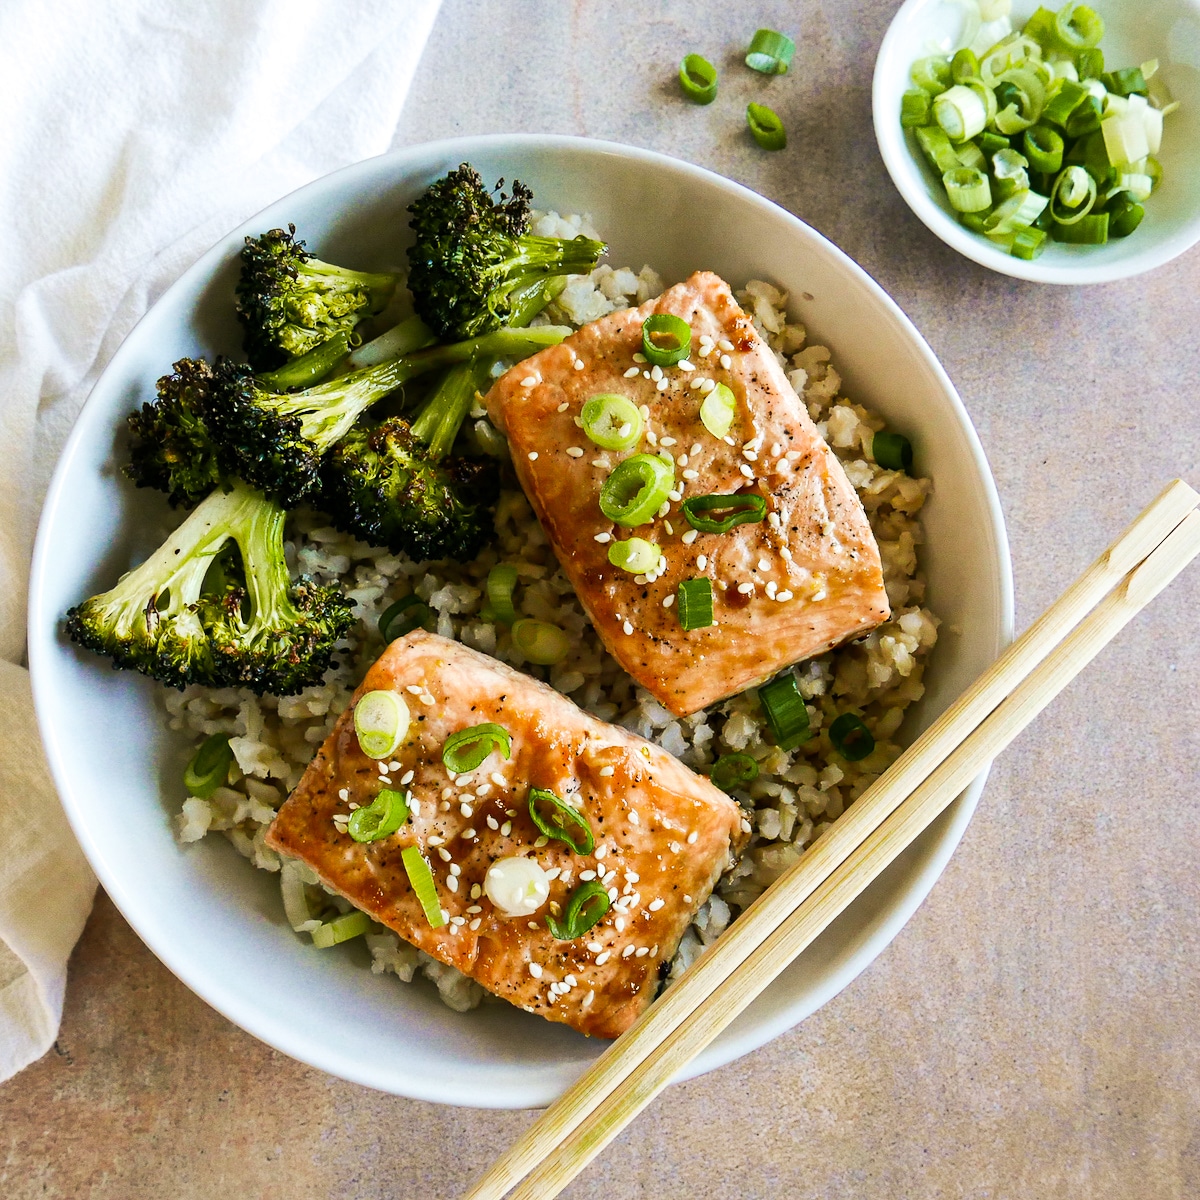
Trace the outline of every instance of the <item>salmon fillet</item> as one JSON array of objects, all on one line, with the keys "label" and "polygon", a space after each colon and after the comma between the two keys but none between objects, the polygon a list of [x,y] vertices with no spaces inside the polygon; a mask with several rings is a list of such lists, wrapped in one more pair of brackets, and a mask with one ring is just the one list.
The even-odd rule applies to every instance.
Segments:
[{"label": "salmon fillet", "polygon": [[[824,651],[875,627],[889,617],[878,548],[859,499],[773,354],[720,277],[702,271],[638,308],[612,313],[514,367],[496,381],[485,400],[489,418],[507,437],[518,477],[597,632],[622,667],[674,715],[686,715],[763,680],[789,664]],[[675,462],[675,489],[666,512],[634,530],[611,523],[599,509],[600,488],[617,463],[633,454],[667,452]],[[588,439],[579,422],[583,403],[600,393],[619,393],[642,408],[646,427],[639,444],[620,452],[602,450]],[[766,503],[766,519],[717,534],[693,531],[679,504],[689,497],[737,492],[761,494]],[[691,328],[691,361],[654,371],[638,356],[644,320],[653,313],[671,313]],[[651,582],[609,564],[610,540],[632,535],[656,542],[665,556],[666,570]],[[685,632],[673,606],[680,580],[705,577],[713,583],[714,625]],[[710,433],[698,417],[705,379],[729,386],[737,403],[732,427],[723,439]],[[699,355],[704,335],[717,344],[708,356]]]},{"label": "salmon fillet", "polygon": [[[618,1037],[653,999],[661,977],[692,917],[749,836],[749,825],[732,799],[657,746],[591,716],[546,685],[456,642],[417,630],[394,642],[370,669],[353,700],[372,690],[392,690],[404,697],[412,716],[407,738],[382,766],[361,752],[350,708],[341,718],[268,830],[267,845],[308,864],[330,888],[419,948],[473,978],[490,991],[527,1010],[602,1039]],[[552,876],[547,905],[532,915],[507,917],[484,894],[485,875],[496,859],[530,857]],[[585,814],[595,836],[595,850],[586,856],[542,835],[527,809],[531,786],[550,790]],[[442,763],[442,745],[451,733],[486,722],[501,724],[511,734],[511,759],[495,750],[473,773],[452,777]],[[342,830],[353,807],[367,805],[385,785],[409,792],[411,817],[400,829],[376,842],[359,843]],[[599,877],[613,904],[597,925],[575,940],[558,941],[546,926],[546,912],[559,914],[579,882]],[[432,928],[408,880],[400,852],[419,845],[431,867],[446,925]]]}]

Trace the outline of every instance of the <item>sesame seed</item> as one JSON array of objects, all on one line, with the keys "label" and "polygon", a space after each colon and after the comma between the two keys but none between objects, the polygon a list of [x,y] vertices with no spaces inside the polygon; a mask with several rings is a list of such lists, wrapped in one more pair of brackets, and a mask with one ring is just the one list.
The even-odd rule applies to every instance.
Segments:
[{"label": "sesame seed", "polygon": [[640,414],[643,418],[648,420],[651,415],[649,405],[644,404],[639,407]]},{"label": "sesame seed", "polygon": [[675,438],[667,436],[665,436],[660,439],[660,444],[665,447],[673,446],[677,444]]},{"label": "sesame seed", "polygon": [[530,962],[528,965],[529,973],[536,979],[540,979],[543,975],[543,967],[539,964],[535,962]]},{"label": "sesame seed", "polygon": [[673,536],[674,532],[673,524],[669,521],[664,521],[665,528],[668,535]]},{"label": "sesame seed", "polygon": [[537,377],[530,376],[521,380],[521,387],[530,388],[536,386],[537,382]]},{"label": "sesame seed", "polygon": [[612,881],[616,878],[616,870],[610,870],[601,878],[601,882],[605,884],[606,886],[611,885]]},{"label": "sesame seed", "polygon": [[695,369],[694,365],[689,360],[685,359],[676,364],[678,369],[685,372],[690,372]]},{"label": "sesame seed", "polygon": [[[471,886],[470,897],[473,899],[479,899],[482,894],[482,888],[480,884],[475,884]],[[482,910],[477,908],[476,911],[480,911]]]},{"label": "sesame seed", "polygon": [[618,890],[614,887],[609,887],[607,892],[610,902],[615,902],[618,897]]},{"label": "sesame seed", "polygon": [[463,831],[460,836],[465,840],[473,840],[476,836],[476,830],[472,827]]},{"label": "sesame seed", "polygon": [[569,988],[574,988],[578,986],[578,979],[572,974],[566,974],[563,981]]},{"label": "sesame seed", "polygon": [[499,830],[499,824],[493,816],[489,815],[486,818],[486,822],[489,828],[494,831]]},{"label": "sesame seed", "polygon": [[[776,597],[777,601],[782,602],[790,601],[793,597],[793,593],[789,590],[779,591]],[[815,600],[818,597],[814,597]]]},{"label": "sesame seed", "polygon": [[339,790],[338,796],[341,800],[346,801],[349,799],[349,789],[343,788]]},{"label": "sesame seed", "polygon": [[459,885],[459,881],[457,877],[453,875],[449,875],[445,881],[447,887],[452,893],[456,893]]},{"label": "sesame seed", "polygon": [[581,370],[585,369],[585,365],[583,361],[578,358],[573,364],[575,370]]},{"label": "sesame seed", "polygon": [[598,861],[602,860],[608,854],[608,846],[602,844],[596,848],[594,856]]},{"label": "sesame seed", "polygon": [[539,835],[539,837],[535,840],[534,845],[535,848],[542,848],[548,844],[549,838],[545,835]]},{"label": "sesame seed", "polygon": [[452,857],[449,851],[444,847],[438,847],[438,854],[442,861],[449,863]]},{"label": "sesame seed", "polygon": [[675,600],[675,594],[670,594],[663,599],[662,606],[665,608],[670,608],[673,604]]},{"label": "sesame seed", "polygon": [[793,556],[789,547],[785,547],[780,550],[780,554],[782,558],[788,561],[792,560]]},{"label": "sesame seed", "polygon": [[529,461],[536,461],[539,456],[537,451],[532,451],[528,453],[528,457]]},{"label": "sesame seed", "polygon": [[527,928],[531,930],[537,930],[539,926],[536,921],[528,921],[527,924]]},{"label": "sesame seed", "polygon": [[[470,914],[482,913],[482,907],[478,905],[471,905],[467,907],[466,912]],[[476,893],[479,885],[473,885],[471,890],[472,894],[472,898],[477,898]]]},{"label": "sesame seed", "polygon": [[391,782],[389,776],[385,773],[380,773],[378,777],[379,782],[385,785],[389,784]]},{"label": "sesame seed", "polygon": [[610,765],[601,768],[598,774],[602,777],[611,777],[615,775],[615,768]]},{"label": "sesame seed", "polygon": [[657,445],[657,436],[654,431],[648,429],[645,434],[647,441],[652,445]]},{"label": "sesame seed", "polygon": [[682,498],[682,491],[675,489],[668,493],[668,498],[673,502],[679,502]]},{"label": "sesame seed", "polygon": [[716,343],[721,350],[729,352],[733,351],[734,347],[733,343],[728,338],[722,338]]},{"label": "sesame seed", "polygon": [[401,777],[400,782],[401,786],[406,786],[412,782],[415,776],[414,770],[410,769]]},{"label": "sesame seed", "polygon": [[599,542],[603,546],[605,542],[612,542],[612,533],[599,533],[591,540]]},{"label": "sesame seed", "polygon": [[660,507],[656,514],[659,519],[666,517],[670,511],[670,501],[664,501]]},{"label": "sesame seed", "polygon": [[556,410],[559,414],[567,411],[569,407],[568,402],[563,402],[558,405]]},{"label": "sesame seed", "polygon": [[468,928],[472,931],[476,931],[481,927],[482,917],[476,917],[470,921]]},{"label": "sesame seed", "polygon": [[651,377],[650,373],[648,370],[643,370],[641,373],[643,378],[650,381]]},{"label": "sesame seed", "polygon": [[591,465],[596,468],[607,469],[610,465],[607,459],[602,458],[591,460]]},{"label": "sesame seed", "polygon": [[647,583],[648,579],[647,575],[639,573],[640,574],[635,575],[634,580],[635,584],[639,585],[643,585]]},{"label": "sesame seed", "polygon": [[638,873],[630,871],[625,873],[624,877],[630,884],[636,883],[640,881],[640,876]]},{"label": "sesame seed", "polygon": [[584,881],[589,881],[595,879],[597,875],[596,871],[589,869],[580,873],[580,879]]},{"label": "sesame seed", "polygon": [[639,947],[636,952],[636,957],[640,958],[645,956],[649,954],[649,947]]},{"label": "sesame seed", "polygon": [[573,423],[579,428],[583,428],[583,422],[581,416],[575,415],[572,419]]},{"label": "sesame seed", "polygon": [[620,956],[624,959],[633,956],[636,948],[631,944],[625,946]]},{"label": "sesame seed", "polygon": [[757,453],[752,450],[743,450],[742,453],[744,458],[751,462],[757,461]]},{"label": "sesame seed", "polygon": [[632,809],[629,812],[629,822],[635,826],[640,824],[640,818],[638,812]]},{"label": "sesame seed", "polygon": [[698,531],[694,529],[686,531],[682,536],[681,541],[685,544],[691,545],[698,536]]},{"label": "sesame seed", "polygon": [[627,637],[633,634],[633,626],[628,620],[622,626],[623,632]]},{"label": "sesame seed", "polygon": [[656,383],[656,389],[661,392],[667,390],[669,381],[665,378],[660,380]]},{"label": "sesame seed", "polygon": [[500,831],[503,836],[510,836],[512,829],[512,825],[511,821],[507,821],[501,826]]},{"label": "sesame seed", "polygon": [[738,585],[737,589],[738,593],[745,595],[753,594],[754,588],[754,584],[749,582],[745,582]]},{"label": "sesame seed", "polygon": [[716,389],[716,382],[710,378],[706,378],[700,388],[702,393],[706,395]]},{"label": "sesame seed", "polygon": [[[626,922],[624,917],[617,917],[614,923],[617,933],[623,932],[626,926]],[[626,911],[623,908],[622,911]]]},{"label": "sesame seed", "polygon": [[731,368],[732,360],[728,354],[722,354],[719,358],[719,362],[721,367],[727,370]]},{"label": "sesame seed", "polygon": [[689,454],[694,455],[699,454],[702,448],[701,443],[693,443],[690,449]]},{"label": "sesame seed", "polygon": [[492,783],[499,787],[504,787],[506,784],[506,778],[499,772],[493,772],[489,777]]},{"label": "sesame seed", "polygon": [[579,447],[572,446],[567,448],[566,453],[573,458],[581,458],[585,451]]},{"label": "sesame seed", "polygon": [[699,478],[699,473],[696,469],[688,468],[682,471],[682,478],[689,481]]},{"label": "sesame seed", "polygon": [[702,348],[700,357],[708,358],[715,350],[715,346],[711,344],[708,344]]},{"label": "sesame seed", "polygon": [[761,573],[770,570],[771,564],[765,557],[758,559],[757,568]]},{"label": "sesame seed", "polygon": [[419,695],[424,689],[419,685],[411,684],[406,686],[405,690],[414,695]]},{"label": "sesame seed", "polygon": [[587,949],[593,953],[599,953],[602,949],[602,944],[598,942],[591,942],[587,943]]},{"label": "sesame seed", "polygon": [[450,808],[450,801],[442,801],[438,807],[439,811],[444,812],[448,812]]},{"label": "sesame seed", "polygon": [[450,867],[450,874],[456,877],[461,874],[461,866],[456,863],[452,863]]},{"label": "sesame seed", "polygon": [[635,367],[631,367],[624,372],[624,378],[632,378],[640,374],[639,368]]},{"label": "sesame seed", "polygon": [[780,518],[777,512],[770,512],[767,517],[768,524],[775,529],[779,529],[781,524]]},{"label": "sesame seed", "polygon": [[766,592],[769,598],[774,599],[777,586],[776,582],[774,580],[770,580],[766,585]]},{"label": "sesame seed", "polygon": [[561,873],[561,868],[555,867],[545,872],[546,881],[553,881],[558,878]]},{"label": "sesame seed", "polygon": [[601,966],[608,961],[611,956],[611,952],[606,950],[597,955],[596,962],[596,966]]},{"label": "sesame seed", "polygon": [[697,389],[702,387],[705,379],[701,376],[694,376],[689,382],[688,386],[692,389]]},{"label": "sesame seed", "polygon": [[429,845],[434,846],[441,846],[444,842],[444,838],[438,835],[431,835],[427,840]]},{"label": "sesame seed", "polygon": [[658,365],[654,365],[651,370],[650,375],[651,379],[657,382],[663,379],[664,375],[662,367]]},{"label": "sesame seed", "polygon": [[639,351],[634,353],[632,357],[634,362],[645,363],[647,360],[644,354]]},{"label": "sesame seed", "polygon": [[586,1008],[590,1006],[595,996],[594,990],[589,990],[581,1003],[581,1007]]}]

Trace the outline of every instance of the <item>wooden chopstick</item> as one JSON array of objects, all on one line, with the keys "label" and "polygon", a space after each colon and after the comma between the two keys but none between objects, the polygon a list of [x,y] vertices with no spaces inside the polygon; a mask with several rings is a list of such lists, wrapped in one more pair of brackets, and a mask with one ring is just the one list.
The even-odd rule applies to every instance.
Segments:
[{"label": "wooden chopstick", "polygon": [[846,813],[792,868],[777,880],[639,1021],[608,1050],[479,1181],[466,1200],[497,1200],[528,1174],[512,1200],[545,1200],[559,1191],[703,1046],[707,1044],[936,817],[988,760],[1005,747],[1086,662],[1200,550],[1200,514],[1189,516],[1200,497],[1184,483],[1172,483],[1092,566]]}]

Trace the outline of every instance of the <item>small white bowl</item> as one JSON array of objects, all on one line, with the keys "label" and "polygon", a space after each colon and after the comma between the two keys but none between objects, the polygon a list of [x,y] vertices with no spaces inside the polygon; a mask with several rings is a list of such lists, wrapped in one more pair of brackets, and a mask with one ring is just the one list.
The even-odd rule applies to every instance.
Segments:
[{"label": "small white bowl", "polygon": [[[1104,18],[1106,30],[1101,45],[1108,68],[1135,65],[1155,57],[1160,61],[1160,77],[1181,106],[1166,118],[1160,155],[1164,175],[1160,187],[1145,204],[1145,218],[1133,234],[1098,247],[1048,242],[1042,255],[1030,261],[1019,260],[959,224],[938,176],[924,159],[913,136],[900,125],[901,96],[910,88],[909,71],[916,58],[957,48],[966,10],[954,0],[906,0],[892,21],[878,52],[873,84],[873,117],[878,146],[894,184],[915,214],[937,236],[970,259],[999,272],[1022,279],[1057,284],[1102,283],[1139,274],[1166,263],[1200,241],[1200,0],[1093,0],[1093,7]],[[1035,0],[1013,0],[1013,28],[1019,28],[1038,6]]]},{"label": "small white bowl", "polygon": [[[294,221],[313,248],[334,261],[371,266],[403,261],[408,232],[405,208],[434,179],[467,160],[488,180],[520,178],[543,206],[591,214],[616,264],[654,264],[671,283],[705,267],[738,284],[755,277],[774,280],[792,294],[792,308],[816,341],[830,346],[847,394],[872,407],[912,438],[921,470],[934,478],[934,493],[923,513],[927,544],[921,549],[933,606],[945,622],[912,723],[925,727],[990,663],[1012,635],[1012,587],[1006,535],[990,471],[966,412],[931,350],[893,301],[853,262],[816,232],[768,200],[706,171],[650,152],[573,137],[493,136],[423,145],[353,165],[283,198],[224,238],[169,289],[119,348],[88,400],[62,455],[43,512],[31,578],[29,650],[36,705],[49,763],[76,834],[109,895],[151,949],[191,988],[241,1027],[299,1060],[362,1084],[420,1099],[493,1108],[544,1106],[584,1070],[606,1045],[497,1002],[460,1015],[443,1006],[431,985],[371,974],[361,945],[318,950],[291,932],[282,912],[277,877],[254,869],[220,836],[182,847],[174,836],[186,744],[166,729],[159,686],[70,645],[61,629],[66,608],[110,585],[169,514],[157,496],[133,488],[121,475],[126,413],[153,394],[154,380],[179,356],[238,350],[231,295],[243,236]],[[925,835],[687,1069],[690,1076],[726,1063],[800,1021],[846,986],[888,944],[927,894],[953,851],[982,791],[982,774]]]}]

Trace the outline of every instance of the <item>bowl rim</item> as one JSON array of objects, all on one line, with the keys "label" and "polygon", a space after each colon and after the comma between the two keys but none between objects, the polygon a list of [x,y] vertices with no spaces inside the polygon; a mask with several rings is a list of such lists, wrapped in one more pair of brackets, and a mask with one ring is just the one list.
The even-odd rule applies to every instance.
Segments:
[{"label": "bowl rim", "polygon": [[[301,192],[327,187],[386,162],[400,176],[432,154],[464,161],[479,153],[519,149],[556,150],[615,156],[667,172],[684,181],[702,182],[767,211],[805,236],[813,238],[881,302],[902,327],[945,395],[966,439],[987,513],[997,558],[997,629],[988,653],[995,656],[1012,640],[1014,624],[1012,565],[1002,509],[987,458],[963,402],[929,345],[897,304],[867,272],[819,232],[776,203],[710,170],[664,154],[609,141],[575,136],[503,133],[444,139],[412,145],[341,167],[277,198],[226,234],[179,276],[130,331],[96,381],[64,445],[42,508],[30,574],[28,612],[28,652],[35,708],[46,747],[47,760],[68,820],[102,886],[128,923],[162,963],[205,1002],[248,1033],[299,1062],[362,1085],[431,1102],[483,1108],[528,1108],[548,1104],[556,1093],[528,1085],[501,1099],[482,1096],[445,1077],[405,1078],[401,1088],[394,1076],[370,1063],[348,1063],[335,1051],[273,1023],[256,1008],[233,997],[203,964],[174,943],[144,933],[137,915],[140,905],[107,864],[88,828],[86,805],[75,797],[70,765],[54,737],[50,738],[52,691],[47,673],[52,657],[60,651],[57,615],[47,620],[45,596],[51,571],[50,514],[62,506],[74,453],[84,434],[83,412],[109,375],[120,372],[138,331],[155,307],[173,294],[211,276],[227,260],[230,241],[261,226],[260,216]],[[733,1061],[798,1024],[849,985],[888,945],[928,895],[962,837],[982,793],[990,767],[982,770],[954,803],[937,846],[920,872],[915,872],[903,898],[849,959],[806,997],[784,1007],[778,1016],[735,1032],[733,1026],[676,1076],[677,1083]]]},{"label": "bowl rim", "polygon": [[[904,0],[892,19],[877,52],[872,81],[872,115],[877,144],[889,176],[906,204],[928,229],[948,245],[976,263],[1000,273],[1027,281],[1060,285],[1081,285],[1107,283],[1136,276],[1164,265],[1200,242],[1200,205],[1175,233],[1120,261],[1104,261],[1057,266],[1044,263],[1043,259],[1021,260],[1003,251],[956,223],[923,187],[914,183],[914,174],[921,171],[898,119],[893,97],[887,96],[884,81],[887,66],[896,55],[903,27],[918,11],[942,0]],[[1200,4],[1193,4],[1199,15]]]}]

